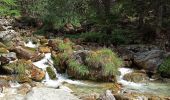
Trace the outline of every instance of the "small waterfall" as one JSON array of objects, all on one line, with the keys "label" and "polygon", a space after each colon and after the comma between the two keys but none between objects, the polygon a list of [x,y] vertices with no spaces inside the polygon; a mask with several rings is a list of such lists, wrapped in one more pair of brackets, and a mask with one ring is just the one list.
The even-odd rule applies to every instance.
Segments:
[{"label": "small waterfall", "polygon": [[[45,54],[45,57],[41,60],[37,62],[34,62],[33,64],[38,67],[43,69],[46,73],[46,75],[44,80],[42,81],[46,86],[51,87],[57,88],[58,87],[62,86],[62,83],[66,82],[66,83],[78,85],[85,85],[85,84],[79,81],[74,81],[70,79],[69,80],[65,74],[65,76],[63,75],[58,74],[53,65],[53,62],[51,58],[51,53],[49,53]],[[46,68],[49,67],[49,66],[53,69],[56,74],[56,75],[58,79],[54,80],[51,80],[47,72],[46,72]]]},{"label": "small waterfall", "polygon": [[124,85],[125,86],[131,86],[136,87],[140,87],[144,84],[138,83],[136,83],[128,81],[123,79],[124,75],[125,75],[134,71],[133,69],[127,68],[119,68],[119,70],[121,74],[118,79],[118,82]]},{"label": "small waterfall", "polygon": [[36,48],[37,46],[35,43],[34,45],[30,39],[27,44],[26,42],[25,45],[27,47],[33,48]]}]

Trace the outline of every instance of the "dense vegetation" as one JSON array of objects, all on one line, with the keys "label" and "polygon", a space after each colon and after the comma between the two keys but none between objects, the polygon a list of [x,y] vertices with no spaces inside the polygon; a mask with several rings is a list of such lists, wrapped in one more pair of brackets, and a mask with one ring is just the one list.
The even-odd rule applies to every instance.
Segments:
[{"label": "dense vegetation", "polygon": [[[169,19],[170,11],[170,1],[168,0],[140,0],[83,0],[28,0],[2,0],[0,10],[2,15],[18,15],[18,12],[20,12],[22,16],[27,16],[40,19],[45,23],[41,29],[40,33],[44,33],[43,31],[50,31],[58,29],[67,23],[71,23],[77,27],[86,23],[86,32],[91,31],[91,26],[93,26],[93,30],[97,34],[101,34],[101,35],[105,34],[110,35],[112,39],[103,42],[110,43],[124,43],[128,42],[132,43],[133,42],[138,43],[131,37],[142,35],[138,33],[140,33],[144,36],[143,40],[147,41],[151,41],[160,34],[163,33],[165,34],[169,28],[170,18]],[[100,37],[96,37],[96,42],[101,42]],[[131,41],[126,41],[129,36],[131,39]],[[106,38],[108,36],[103,36]]]}]

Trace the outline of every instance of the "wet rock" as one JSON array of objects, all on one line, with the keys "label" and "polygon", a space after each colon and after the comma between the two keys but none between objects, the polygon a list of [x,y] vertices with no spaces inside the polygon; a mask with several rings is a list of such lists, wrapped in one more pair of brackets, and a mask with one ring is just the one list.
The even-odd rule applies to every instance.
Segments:
[{"label": "wet rock", "polygon": [[17,81],[21,83],[27,82],[31,82],[31,80],[40,81],[43,79],[44,79],[45,75],[45,72],[41,69],[40,69],[35,66],[29,61],[21,60],[17,60],[19,61],[16,61],[12,63],[10,63],[6,65],[2,66],[2,68],[5,72],[5,73],[10,75],[13,74],[15,75]]},{"label": "wet rock", "polygon": [[45,57],[45,54],[43,53],[38,54],[34,55],[31,59],[32,62],[36,62],[39,61]]},{"label": "wet rock", "polygon": [[51,51],[49,47],[39,47],[38,49],[40,53],[50,53]]},{"label": "wet rock", "polygon": [[147,82],[149,79],[146,74],[147,73],[137,72],[131,72],[133,73],[129,73],[125,75],[124,75],[123,79],[131,82],[137,82],[135,83],[143,82]]},{"label": "wet rock", "polygon": [[116,100],[111,91],[110,90],[106,90],[106,92],[105,93],[100,95],[99,100]]}]

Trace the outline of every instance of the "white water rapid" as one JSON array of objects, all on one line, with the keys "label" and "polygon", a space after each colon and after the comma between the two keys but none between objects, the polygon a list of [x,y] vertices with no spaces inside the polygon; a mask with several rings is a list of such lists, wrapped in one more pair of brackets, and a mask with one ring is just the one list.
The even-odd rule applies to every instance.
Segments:
[{"label": "white water rapid", "polygon": [[[70,91],[67,87],[62,86],[63,83],[65,82],[70,84],[81,85],[87,85],[79,81],[75,81],[67,78],[67,76],[65,75],[58,74],[56,70],[53,65],[53,61],[51,57],[51,53],[46,53],[44,58],[42,60],[32,63],[39,68],[43,69],[45,72],[46,72],[45,78],[42,82],[47,86],[50,87],[56,88],[58,87],[66,89]],[[47,66],[48,67],[51,67],[54,71],[57,77],[55,80],[51,80],[47,72],[46,71]],[[28,47],[35,48],[39,46],[33,44],[32,41],[30,41],[26,44],[24,45]]]},{"label": "white water rapid", "polygon": [[123,77],[124,75],[130,73],[134,71],[133,69],[127,68],[119,68],[119,70],[121,74],[118,78],[118,82],[124,85],[125,86],[129,86],[140,87],[144,85],[141,83],[136,83],[124,80]]},{"label": "white water rapid", "polygon": [[28,43],[23,44],[27,47],[34,48],[38,47],[39,46],[35,44],[34,45],[30,39],[28,42]]}]

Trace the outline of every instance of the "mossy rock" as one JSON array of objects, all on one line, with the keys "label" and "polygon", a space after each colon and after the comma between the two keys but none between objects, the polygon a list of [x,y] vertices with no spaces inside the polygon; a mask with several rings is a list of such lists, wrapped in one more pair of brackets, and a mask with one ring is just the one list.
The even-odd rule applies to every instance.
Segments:
[{"label": "mossy rock", "polygon": [[33,65],[31,61],[22,60],[18,60],[18,61],[11,63],[10,63],[6,65],[2,66],[2,68],[5,72],[7,74],[11,74],[9,75],[15,74],[17,79],[16,79],[17,81],[22,83],[23,82],[30,82],[30,80],[40,81],[44,79],[45,75],[45,72]]},{"label": "mossy rock", "polygon": [[147,73],[133,72],[131,73],[127,73],[129,74],[124,75],[123,79],[129,81],[137,83],[146,82],[147,82],[149,78],[148,77],[146,74]]},{"label": "mossy rock", "polygon": [[0,54],[7,53],[8,53],[8,50],[5,48],[1,47],[0,50]]},{"label": "mossy rock", "polygon": [[40,39],[40,43],[41,45],[48,44],[48,40],[46,39]]},{"label": "mossy rock", "polygon": [[167,57],[160,66],[158,70],[158,71],[161,75],[161,76],[165,77],[170,78],[170,57]]},{"label": "mossy rock", "polygon": [[51,67],[47,67],[46,70],[51,80],[52,78],[53,80],[56,79],[56,75],[54,71]]},{"label": "mossy rock", "polygon": [[105,49],[107,48],[95,51],[91,51],[83,50],[75,52],[72,55],[68,60],[67,63],[67,71],[68,75],[72,76],[74,78],[83,79],[87,79],[97,81],[109,81],[116,82],[116,77],[115,77],[118,73],[118,68],[121,67],[122,63],[122,60],[113,52],[109,49]]}]

